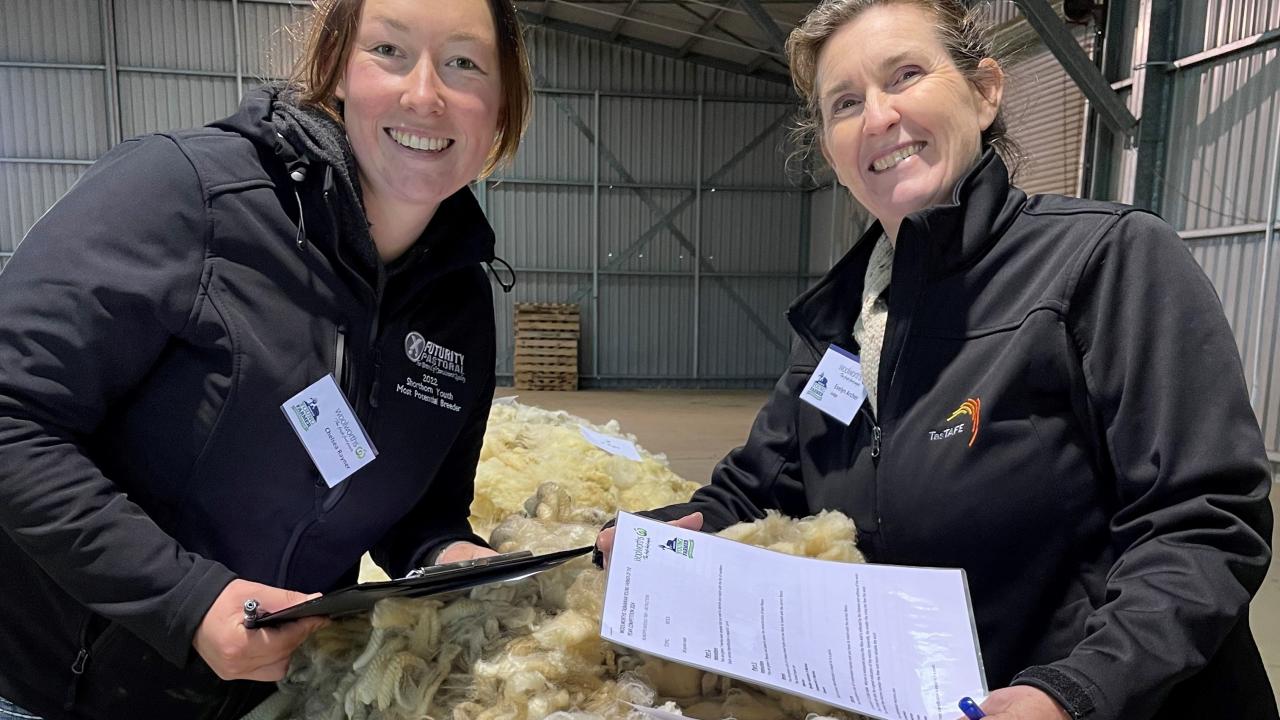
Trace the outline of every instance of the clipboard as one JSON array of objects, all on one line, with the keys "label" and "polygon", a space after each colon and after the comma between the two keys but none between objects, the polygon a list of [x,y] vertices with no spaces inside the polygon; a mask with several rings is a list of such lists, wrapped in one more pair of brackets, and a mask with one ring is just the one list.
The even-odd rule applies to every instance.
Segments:
[{"label": "clipboard", "polygon": [[321,615],[336,617],[370,609],[380,600],[393,597],[409,598],[424,597],[524,577],[556,567],[575,557],[589,554],[594,547],[587,546],[540,555],[524,551],[422,568],[403,579],[352,585],[278,611],[256,615],[246,614],[244,624],[246,628],[272,627],[299,618]]}]

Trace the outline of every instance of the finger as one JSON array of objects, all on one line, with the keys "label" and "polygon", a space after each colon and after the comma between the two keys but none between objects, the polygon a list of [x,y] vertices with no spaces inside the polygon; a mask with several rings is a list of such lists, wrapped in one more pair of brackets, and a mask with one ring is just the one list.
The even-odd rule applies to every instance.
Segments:
[{"label": "finger", "polygon": [[613,545],[616,528],[610,527],[600,532],[597,538],[595,545],[607,556],[611,551]]},{"label": "finger", "polygon": [[670,522],[672,525],[686,529],[693,530],[700,530],[703,525],[703,514],[700,512],[695,512]]}]

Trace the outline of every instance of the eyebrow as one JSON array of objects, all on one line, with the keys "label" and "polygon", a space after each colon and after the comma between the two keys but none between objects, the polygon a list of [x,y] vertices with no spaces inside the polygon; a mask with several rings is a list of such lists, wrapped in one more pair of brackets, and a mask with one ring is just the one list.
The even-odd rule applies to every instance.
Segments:
[{"label": "eyebrow", "polygon": [[491,40],[482,36],[469,32],[462,31],[452,33],[446,38],[446,42],[472,42],[483,45],[487,45],[491,44]]},{"label": "eyebrow", "polygon": [[410,32],[410,28],[404,23],[395,19],[382,16],[375,16],[371,19],[376,22],[379,22],[393,29],[406,33]]}]

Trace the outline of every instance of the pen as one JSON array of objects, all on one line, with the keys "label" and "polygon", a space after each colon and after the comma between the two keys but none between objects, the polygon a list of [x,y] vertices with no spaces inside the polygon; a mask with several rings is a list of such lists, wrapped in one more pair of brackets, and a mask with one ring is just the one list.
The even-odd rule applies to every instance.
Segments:
[{"label": "pen", "polygon": [[968,697],[964,697],[959,702],[959,708],[968,720],[978,720],[987,716],[974,701]]}]

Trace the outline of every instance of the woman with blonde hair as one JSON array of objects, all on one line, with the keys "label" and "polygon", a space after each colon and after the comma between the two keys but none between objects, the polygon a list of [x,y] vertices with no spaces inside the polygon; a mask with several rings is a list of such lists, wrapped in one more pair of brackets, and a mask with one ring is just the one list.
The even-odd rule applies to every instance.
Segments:
[{"label": "woman with blonde hair", "polygon": [[[965,569],[991,694],[981,705],[990,720],[1276,718],[1276,706],[1248,621],[1248,608],[1270,562],[1270,469],[1232,336],[1213,288],[1174,231],[1155,215],[1132,207],[1058,196],[1028,196],[1010,183],[1000,108],[1005,78],[977,14],[956,0],[826,0],[804,19],[787,43],[793,79],[805,106],[800,131],[876,221],[828,275],[793,303],[788,315],[797,337],[788,366],[743,446],[726,457],[690,503],[654,511],[654,517],[713,531],[776,509],[796,517],[836,508],[855,519],[859,546],[872,562]],[[860,375],[865,396],[834,417],[802,399],[824,356]],[[598,546],[611,550],[611,531],[604,531]]]},{"label": "woman with blonde hair", "polygon": [[[494,235],[467,185],[516,153],[530,105],[532,81],[511,0],[328,0],[317,6],[307,47],[291,82],[249,91],[235,115],[204,128],[130,139],[109,152],[31,230],[0,279],[0,561],[6,580],[0,584],[0,718],[238,717],[268,693],[287,668],[291,653],[321,622],[311,618],[272,629],[247,629],[242,622],[246,600],[268,612],[353,581],[366,550],[394,577],[422,565],[493,554],[467,525],[473,480],[494,385],[495,333],[490,285],[483,266],[493,260]],[[324,427],[338,465],[315,460],[330,451],[305,444],[312,425]]]}]

